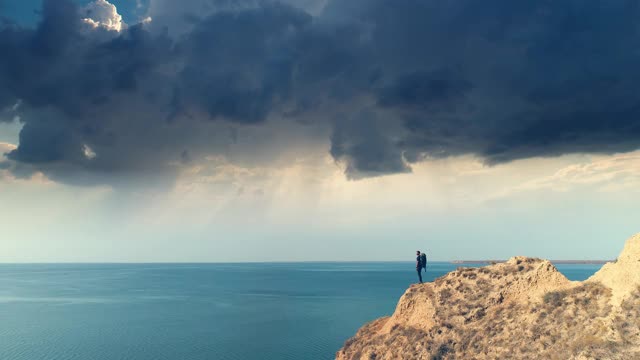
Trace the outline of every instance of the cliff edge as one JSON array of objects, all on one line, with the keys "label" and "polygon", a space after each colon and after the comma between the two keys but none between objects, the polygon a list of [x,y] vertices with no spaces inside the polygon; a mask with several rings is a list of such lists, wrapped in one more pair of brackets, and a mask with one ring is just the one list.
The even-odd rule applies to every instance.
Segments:
[{"label": "cliff edge", "polygon": [[595,275],[583,282],[571,282],[548,261],[523,257],[515,257],[504,263],[477,268],[460,268],[430,283],[412,285],[400,299],[393,315],[366,324],[336,354],[336,360],[427,359],[625,359],[640,358],[640,233],[628,240],[616,262],[606,264]]}]

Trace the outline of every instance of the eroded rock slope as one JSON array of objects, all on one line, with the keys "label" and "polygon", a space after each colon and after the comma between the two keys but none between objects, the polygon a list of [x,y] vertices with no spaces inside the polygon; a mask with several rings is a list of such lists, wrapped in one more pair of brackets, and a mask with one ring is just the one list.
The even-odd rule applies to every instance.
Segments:
[{"label": "eroded rock slope", "polygon": [[606,265],[589,279],[583,282],[573,282],[566,279],[549,261],[523,257],[515,257],[504,263],[478,268],[460,268],[430,283],[412,285],[401,298],[393,315],[376,320],[362,327],[337,353],[337,360],[364,359],[607,359],[640,359],[640,233],[628,240],[617,261]]}]

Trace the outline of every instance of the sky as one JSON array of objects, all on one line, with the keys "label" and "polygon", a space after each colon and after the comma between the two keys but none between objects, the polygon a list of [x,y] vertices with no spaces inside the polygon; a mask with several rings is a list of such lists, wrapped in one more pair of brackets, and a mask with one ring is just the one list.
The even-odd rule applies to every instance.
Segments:
[{"label": "sky", "polygon": [[0,262],[187,262],[412,260],[416,250],[426,251],[432,260],[501,259],[519,255],[557,259],[614,259],[627,238],[640,231],[640,114],[639,69],[640,7],[628,0],[583,1],[365,0],[118,0],[0,0]]}]

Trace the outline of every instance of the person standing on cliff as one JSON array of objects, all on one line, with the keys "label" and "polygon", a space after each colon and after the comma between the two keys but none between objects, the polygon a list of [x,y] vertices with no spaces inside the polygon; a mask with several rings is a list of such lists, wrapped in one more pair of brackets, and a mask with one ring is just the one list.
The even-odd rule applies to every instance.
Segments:
[{"label": "person standing on cliff", "polygon": [[421,271],[422,273],[422,267],[421,252],[417,250],[416,255],[417,255],[416,260],[416,268],[418,275],[420,284],[421,282],[422,284],[422,276]]}]

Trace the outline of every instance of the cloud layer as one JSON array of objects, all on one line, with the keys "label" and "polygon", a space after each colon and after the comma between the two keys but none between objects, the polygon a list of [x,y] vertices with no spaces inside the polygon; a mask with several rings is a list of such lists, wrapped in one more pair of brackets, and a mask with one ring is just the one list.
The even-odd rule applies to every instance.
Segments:
[{"label": "cloud layer", "polygon": [[[151,23],[126,25],[108,1],[100,0],[83,9],[66,0],[44,0],[41,22],[35,30],[5,23],[0,29],[0,86],[0,108],[16,112],[24,123],[18,147],[7,154],[15,163],[28,164],[53,178],[74,183],[104,182],[113,174],[171,174],[192,162],[213,155],[269,158],[259,140],[277,132],[282,139],[300,135],[293,127],[306,126],[314,131],[305,132],[302,142],[330,142],[329,151],[351,179],[410,171],[412,162],[471,153],[492,164],[524,158],[579,153],[629,152],[640,147],[639,53],[634,50],[640,42],[638,5],[628,1],[499,1],[371,0],[302,2],[190,0],[179,11],[172,2],[157,0],[150,4]],[[287,150],[289,142],[270,144],[273,154]],[[247,132],[257,140],[238,141]]]}]

